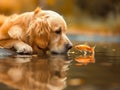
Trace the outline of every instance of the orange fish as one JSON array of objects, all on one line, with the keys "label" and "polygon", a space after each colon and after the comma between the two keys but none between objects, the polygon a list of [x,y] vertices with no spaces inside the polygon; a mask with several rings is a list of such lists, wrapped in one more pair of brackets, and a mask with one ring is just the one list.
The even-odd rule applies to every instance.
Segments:
[{"label": "orange fish", "polygon": [[93,47],[91,47],[86,44],[82,45],[76,45],[75,48],[79,50],[87,51],[91,51],[93,55],[94,53],[95,46]]}]

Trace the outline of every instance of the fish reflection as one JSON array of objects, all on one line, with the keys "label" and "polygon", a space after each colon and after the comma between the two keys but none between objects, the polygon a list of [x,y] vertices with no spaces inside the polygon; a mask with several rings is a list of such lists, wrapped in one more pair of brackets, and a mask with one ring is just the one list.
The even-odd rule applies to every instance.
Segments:
[{"label": "fish reflection", "polygon": [[77,64],[75,64],[80,66],[81,65],[87,65],[89,63],[95,63],[95,60],[94,55],[90,55],[92,56],[82,56],[75,58],[75,61],[77,61]]},{"label": "fish reflection", "polygon": [[50,56],[42,58],[34,57],[15,57],[7,58],[0,60],[0,83],[2,83],[11,87],[15,89],[22,90],[61,90],[65,88],[66,84],[66,72],[69,68],[68,67],[71,61],[69,60],[68,59],[66,55],[50,55]]}]

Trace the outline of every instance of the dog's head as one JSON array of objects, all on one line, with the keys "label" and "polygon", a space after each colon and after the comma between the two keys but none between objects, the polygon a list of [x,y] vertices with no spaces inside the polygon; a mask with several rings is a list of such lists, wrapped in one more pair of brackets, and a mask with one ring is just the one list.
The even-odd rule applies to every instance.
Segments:
[{"label": "dog's head", "polygon": [[61,16],[57,13],[53,11],[47,10],[42,10],[38,9],[34,11],[34,18],[32,23],[30,27],[32,28],[29,28],[34,30],[29,30],[33,32],[31,32],[34,36],[33,35],[34,44],[38,45],[37,46],[37,48],[43,49],[47,49],[46,48],[50,50],[53,53],[64,53],[68,51],[72,46],[72,44],[68,38],[67,39],[66,33],[67,27],[66,23],[63,18],[62,16]]}]

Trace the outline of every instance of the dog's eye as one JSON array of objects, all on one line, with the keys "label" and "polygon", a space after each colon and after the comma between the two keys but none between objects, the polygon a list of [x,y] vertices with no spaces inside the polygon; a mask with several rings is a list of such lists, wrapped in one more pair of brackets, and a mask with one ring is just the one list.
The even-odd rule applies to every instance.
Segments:
[{"label": "dog's eye", "polygon": [[61,28],[60,28],[54,32],[57,34],[61,34]]}]

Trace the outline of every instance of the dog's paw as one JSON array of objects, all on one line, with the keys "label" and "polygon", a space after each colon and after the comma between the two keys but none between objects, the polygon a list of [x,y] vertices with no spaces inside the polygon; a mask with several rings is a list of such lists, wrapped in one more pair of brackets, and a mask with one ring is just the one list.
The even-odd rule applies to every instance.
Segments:
[{"label": "dog's paw", "polygon": [[33,51],[32,47],[24,43],[25,44],[20,44],[16,45],[15,49],[17,50],[17,54],[18,53],[31,54]]},{"label": "dog's paw", "polygon": [[17,49],[17,53],[27,53],[31,54],[33,51],[31,46],[27,45],[24,45],[22,46]]}]

